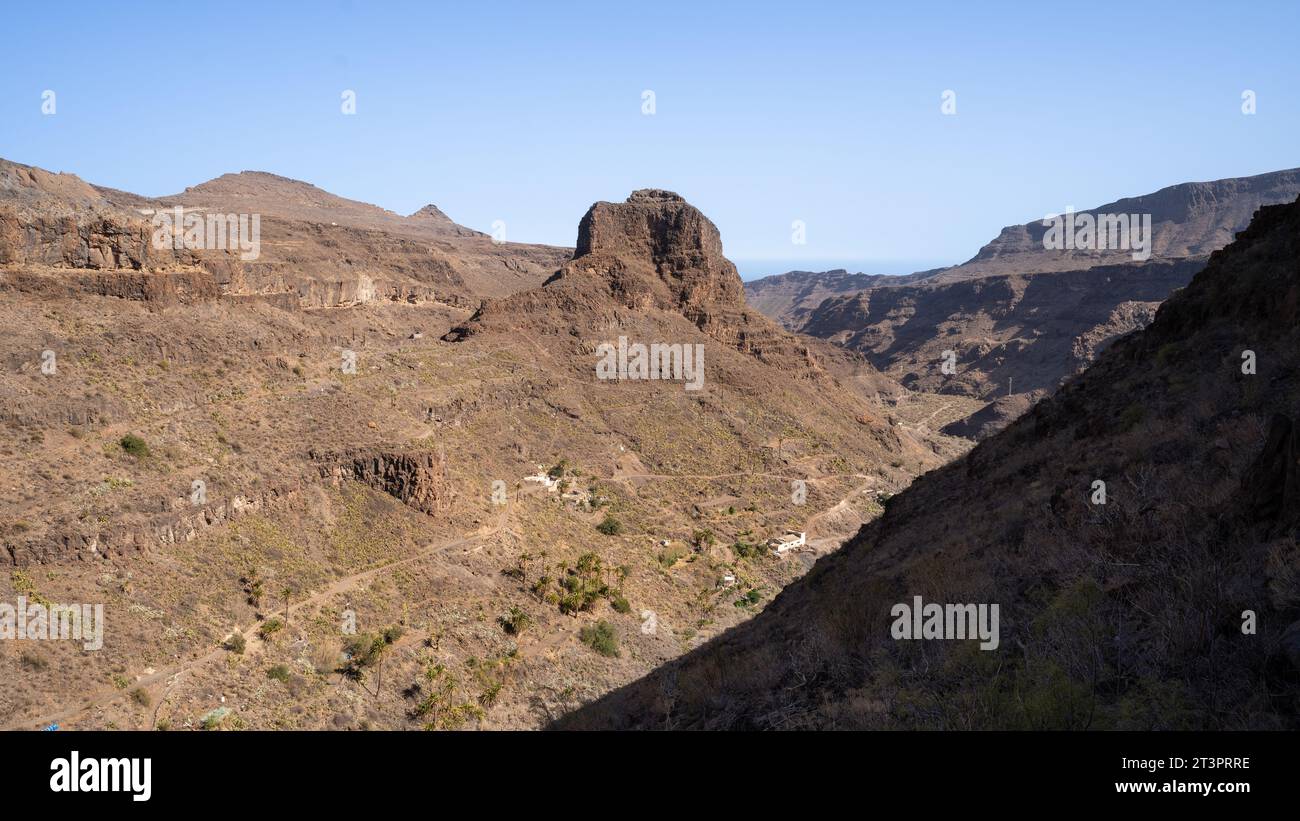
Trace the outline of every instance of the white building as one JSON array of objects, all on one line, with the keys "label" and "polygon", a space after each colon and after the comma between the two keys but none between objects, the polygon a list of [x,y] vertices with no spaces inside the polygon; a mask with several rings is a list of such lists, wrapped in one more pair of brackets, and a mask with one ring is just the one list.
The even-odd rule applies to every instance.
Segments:
[{"label": "white building", "polygon": [[540,484],[549,492],[554,492],[558,484],[558,480],[549,476],[539,464],[537,474],[524,477],[524,482],[531,482]]},{"label": "white building", "polygon": [[806,545],[806,532],[787,532],[781,536],[771,538],[767,543],[772,552],[778,555],[800,548]]}]

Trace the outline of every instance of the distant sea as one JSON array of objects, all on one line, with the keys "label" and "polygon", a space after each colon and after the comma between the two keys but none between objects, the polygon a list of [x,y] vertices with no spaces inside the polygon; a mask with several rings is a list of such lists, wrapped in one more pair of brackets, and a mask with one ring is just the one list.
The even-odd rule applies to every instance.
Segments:
[{"label": "distant sea", "polygon": [[773,260],[733,259],[743,280],[748,281],[772,275],[798,270],[819,272],[840,269],[853,273],[896,275],[904,275],[926,270],[958,264],[965,260],[880,260],[858,259],[781,259]]}]

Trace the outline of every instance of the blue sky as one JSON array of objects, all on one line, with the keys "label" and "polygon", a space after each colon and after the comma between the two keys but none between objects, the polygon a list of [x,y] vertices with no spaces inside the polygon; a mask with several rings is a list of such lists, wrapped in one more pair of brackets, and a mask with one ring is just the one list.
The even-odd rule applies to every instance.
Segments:
[{"label": "blue sky", "polygon": [[[727,253],[750,275],[832,262],[899,272],[967,259],[1002,227],[1074,206],[1083,208],[1176,183],[1300,167],[1300,3],[1144,3],[1042,4],[948,3],[394,3],[324,0],[314,3],[15,4],[6,10],[6,48],[0,52],[0,156],[148,195],[168,194],[229,171],[257,169],[305,180],[339,194],[407,214],[432,201],[462,224],[483,230],[504,219],[509,240],[573,244],[578,219],[594,200],[621,200],[636,187],[666,187],[684,195],[719,224]],[[344,89],[357,92],[357,115],[339,112]],[[956,115],[940,113],[943,91],[956,91]],[[41,94],[56,91],[57,114],[41,114]],[[1241,114],[1241,93],[1256,92],[1257,114]],[[791,242],[794,220],[806,224],[806,245]],[[644,90],[655,92],[655,114],[641,113]]]}]

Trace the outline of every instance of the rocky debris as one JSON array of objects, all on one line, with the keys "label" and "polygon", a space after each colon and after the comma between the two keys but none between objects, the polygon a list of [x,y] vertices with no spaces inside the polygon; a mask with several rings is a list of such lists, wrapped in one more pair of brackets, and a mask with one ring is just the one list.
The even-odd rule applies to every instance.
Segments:
[{"label": "rocky debris", "polygon": [[[120,402],[107,400],[104,396],[66,397],[46,397],[0,390],[0,421],[18,427],[28,427],[40,429],[53,425],[67,425],[91,427],[99,427],[110,423],[124,415],[124,408]],[[37,367],[34,363],[24,363],[33,369]]]}]

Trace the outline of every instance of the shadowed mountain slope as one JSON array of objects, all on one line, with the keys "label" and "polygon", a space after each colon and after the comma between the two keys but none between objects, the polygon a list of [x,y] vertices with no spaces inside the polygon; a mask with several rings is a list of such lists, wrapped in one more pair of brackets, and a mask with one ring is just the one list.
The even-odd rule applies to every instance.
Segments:
[{"label": "shadowed mountain slope", "polygon": [[[1300,203],[1260,208],[1249,228],[1161,307],[1151,326],[1112,345],[1088,370],[961,459],[920,478],[888,503],[886,513],[780,594],[762,614],[646,678],[577,710],[554,725],[561,728],[1295,728],[1300,710],[1300,408],[1300,207]],[[975,641],[915,641],[891,638],[892,608],[919,595],[925,602],[998,604],[1001,640],[996,650],[981,651]],[[1106,483],[1105,504],[1097,504],[1097,481]]]}]

